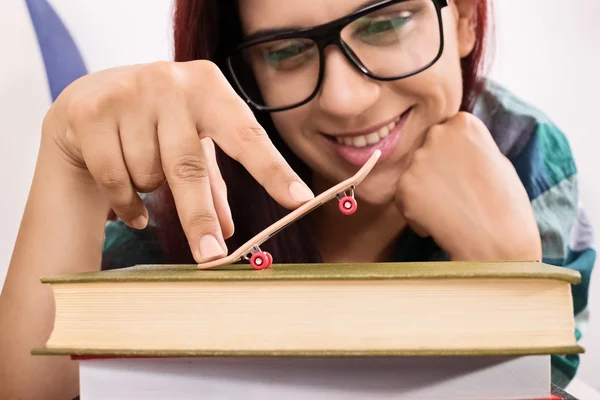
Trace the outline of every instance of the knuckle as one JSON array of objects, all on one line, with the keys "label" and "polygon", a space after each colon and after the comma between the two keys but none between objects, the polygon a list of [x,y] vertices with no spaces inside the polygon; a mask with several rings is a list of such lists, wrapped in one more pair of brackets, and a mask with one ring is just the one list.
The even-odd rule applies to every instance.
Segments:
[{"label": "knuckle", "polygon": [[263,142],[269,140],[268,136],[264,130],[260,125],[256,123],[252,123],[240,129],[240,138],[243,144],[247,145],[250,144],[250,145],[259,142]]},{"label": "knuckle", "polygon": [[401,208],[402,216],[403,216],[405,220],[409,221],[413,220],[414,216],[414,213],[412,203],[410,199],[404,198],[403,199],[401,203]]},{"label": "knuckle", "polygon": [[236,149],[231,149],[229,153],[231,157],[237,161],[240,161],[243,156],[251,155],[253,151],[252,147],[259,144],[269,141],[270,139],[262,127],[257,123],[251,123],[236,130],[239,140],[237,141],[238,145]]},{"label": "knuckle", "polygon": [[265,176],[269,178],[274,177],[285,176],[289,176],[290,168],[285,162],[276,160],[267,164],[267,167],[265,172]]},{"label": "knuckle", "polygon": [[171,174],[177,179],[183,181],[196,181],[203,180],[208,178],[208,173],[205,162],[201,157],[189,155],[184,155],[175,160],[173,164]]},{"label": "knuckle", "polygon": [[460,111],[462,112],[457,113],[453,120],[455,123],[462,126],[467,125],[474,123],[474,117],[471,113]]},{"label": "knuckle", "polygon": [[164,174],[160,172],[140,173],[133,176],[133,180],[136,188],[139,192],[146,193],[151,192],[159,187],[164,183],[165,179]]},{"label": "knuckle", "polygon": [[129,77],[120,77],[104,88],[91,95],[81,96],[74,97],[67,107],[67,118],[70,126],[75,128],[83,126],[92,122],[98,121],[108,116],[116,109],[122,106],[134,103],[138,95],[137,85]]},{"label": "knuckle", "polygon": [[204,76],[208,78],[209,79],[219,76],[221,76],[221,71],[219,67],[213,62],[209,60],[199,60],[196,65],[199,70],[202,74],[202,76]]},{"label": "knuckle", "polygon": [[151,82],[158,83],[166,82],[170,83],[174,77],[173,70],[169,62],[165,61],[158,61],[149,64],[142,68],[142,76]]},{"label": "knuckle", "polygon": [[409,203],[405,203],[404,206],[403,214],[405,219],[408,221],[414,221],[415,219],[414,210],[411,204]]},{"label": "knuckle", "polygon": [[128,74],[117,78],[107,91],[104,97],[105,102],[107,103],[119,105],[129,105],[139,96],[138,91],[138,86],[135,80]]},{"label": "knuckle", "polygon": [[457,114],[453,122],[457,129],[458,133],[464,135],[472,140],[476,139],[480,136],[481,132],[485,132],[485,125],[482,121],[472,114],[467,112],[461,112]]},{"label": "knuckle", "polygon": [[140,85],[145,88],[149,88],[163,96],[169,93],[177,93],[182,86],[179,84],[179,80],[177,77],[177,73],[172,63],[165,61],[158,61],[145,65],[139,72],[139,77]]},{"label": "knuckle", "polygon": [[102,171],[98,179],[98,183],[105,188],[110,191],[117,192],[123,192],[128,186],[130,182],[129,176],[125,171],[115,168],[109,168]]},{"label": "knuckle", "polygon": [[209,60],[197,60],[191,63],[187,63],[180,69],[181,73],[177,75],[185,85],[182,86],[188,90],[190,99],[199,99],[205,96],[210,96],[210,100],[215,104],[222,103],[228,107],[231,107],[232,112],[238,113],[237,100],[242,101],[235,93],[219,67],[213,62]]},{"label": "knuckle", "polygon": [[218,222],[217,218],[215,214],[207,210],[197,210],[189,214],[187,221],[187,226],[190,228],[200,228],[206,231],[211,231],[217,226]]},{"label": "knuckle", "polygon": [[91,121],[95,121],[101,118],[106,112],[108,104],[105,94],[101,94],[92,98],[82,99],[84,98],[75,98],[69,104],[67,110],[67,118],[70,126],[75,130]]}]

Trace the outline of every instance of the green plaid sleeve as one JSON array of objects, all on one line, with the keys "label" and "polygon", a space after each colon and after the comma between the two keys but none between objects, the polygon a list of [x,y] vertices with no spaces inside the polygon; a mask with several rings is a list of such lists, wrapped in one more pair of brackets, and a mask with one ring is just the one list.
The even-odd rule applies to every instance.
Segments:
[{"label": "green plaid sleeve", "polygon": [[[590,281],[596,258],[596,251],[594,247],[594,231],[579,197],[579,181],[576,166],[567,139],[559,129],[547,120],[540,120],[536,126],[535,131],[520,156],[521,166],[527,165],[529,178],[527,187],[542,239],[543,262],[575,270],[581,273],[581,283],[572,286],[573,308],[576,325],[574,336],[578,342],[584,333],[589,319],[588,305]],[[553,355],[552,360],[552,369],[553,381],[560,386],[565,386],[576,374],[580,360],[579,355]]]}]

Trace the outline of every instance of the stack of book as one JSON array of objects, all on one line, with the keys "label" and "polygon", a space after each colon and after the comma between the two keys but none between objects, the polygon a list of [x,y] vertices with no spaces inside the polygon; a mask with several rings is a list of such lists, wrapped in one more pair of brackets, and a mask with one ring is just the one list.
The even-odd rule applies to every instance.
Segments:
[{"label": "stack of book", "polygon": [[579,283],[580,275],[575,271],[538,262],[439,262],[415,263],[275,265],[259,272],[246,265],[233,265],[199,271],[195,265],[144,265],[118,270],[42,278],[53,287],[56,306],[55,328],[45,346],[32,351],[37,356],[69,356],[79,360],[81,399],[316,399],[383,399],[530,400],[551,398],[550,355],[583,352],[575,340],[571,285]]}]

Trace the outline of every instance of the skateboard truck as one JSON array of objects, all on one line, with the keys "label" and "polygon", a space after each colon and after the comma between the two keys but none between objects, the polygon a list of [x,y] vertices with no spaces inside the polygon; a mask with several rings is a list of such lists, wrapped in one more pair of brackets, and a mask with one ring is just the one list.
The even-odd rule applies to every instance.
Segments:
[{"label": "skateboard truck", "polygon": [[262,251],[258,245],[252,248],[249,255],[243,255],[243,259],[250,261],[251,267],[257,270],[261,270],[269,268],[273,262],[273,258],[271,254],[266,251]]},{"label": "skateboard truck", "polygon": [[339,201],[338,205],[341,212],[345,215],[350,215],[355,213],[357,209],[357,203],[354,197],[354,193],[355,185],[350,186],[350,194],[347,196],[346,191],[337,194],[336,197]]}]

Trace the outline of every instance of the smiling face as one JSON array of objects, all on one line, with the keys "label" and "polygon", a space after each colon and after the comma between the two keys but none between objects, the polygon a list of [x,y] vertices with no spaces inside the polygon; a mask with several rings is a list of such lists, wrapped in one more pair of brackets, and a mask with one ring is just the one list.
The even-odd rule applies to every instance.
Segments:
[{"label": "smiling face", "polygon": [[[462,100],[462,80],[460,59],[470,53],[474,44],[474,31],[471,23],[475,0],[453,0],[442,11],[444,51],[437,63],[424,71],[405,79],[386,81],[371,79],[356,68],[336,46],[328,46],[324,52],[325,71],[321,87],[312,100],[299,107],[271,114],[275,126],[285,142],[315,173],[317,178],[329,186],[349,177],[377,149],[382,150],[382,157],[372,172],[359,186],[356,193],[361,200],[374,204],[391,204],[408,155],[420,145],[428,129],[457,113]],[[433,60],[438,51],[440,39],[437,15],[432,0],[410,0],[350,24],[342,32],[342,38],[371,72],[381,75],[409,72]],[[254,74],[265,100],[300,101],[313,91],[319,64],[318,52],[311,42],[298,40],[270,44],[259,49],[261,63],[254,63]],[[317,26],[345,16],[365,6],[365,0],[261,0],[239,0],[243,32],[247,35],[266,30]]]}]

